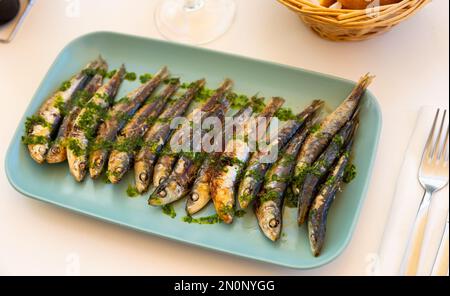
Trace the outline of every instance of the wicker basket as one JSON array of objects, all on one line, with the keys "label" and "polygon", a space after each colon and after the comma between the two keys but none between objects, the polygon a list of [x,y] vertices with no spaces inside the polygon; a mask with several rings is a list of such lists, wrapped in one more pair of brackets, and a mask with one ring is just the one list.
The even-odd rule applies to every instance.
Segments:
[{"label": "wicker basket", "polygon": [[316,5],[307,0],[277,0],[299,14],[300,18],[317,33],[322,37],[328,39],[335,41],[351,41],[364,40],[383,33],[387,31],[397,24],[411,16],[431,0],[404,0],[395,4],[379,6],[378,7],[359,10],[337,9],[332,9]]}]

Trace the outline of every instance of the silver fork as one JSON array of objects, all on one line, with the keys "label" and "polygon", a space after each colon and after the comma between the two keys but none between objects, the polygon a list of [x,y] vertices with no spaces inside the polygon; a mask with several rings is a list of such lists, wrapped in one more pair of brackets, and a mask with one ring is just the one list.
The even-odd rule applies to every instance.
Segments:
[{"label": "silver fork", "polygon": [[415,220],[413,229],[410,236],[406,252],[403,261],[401,271],[401,275],[416,275],[425,230],[428,219],[428,214],[433,194],[447,185],[449,176],[449,153],[448,149],[449,133],[448,124],[446,132],[444,132],[445,121],[447,110],[444,110],[440,125],[437,127],[440,111],[438,108],[435,116],[432,127],[425,146],[419,170],[418,178],[421,185],[425,190],[425,194],[421,202],[420,207]]}]

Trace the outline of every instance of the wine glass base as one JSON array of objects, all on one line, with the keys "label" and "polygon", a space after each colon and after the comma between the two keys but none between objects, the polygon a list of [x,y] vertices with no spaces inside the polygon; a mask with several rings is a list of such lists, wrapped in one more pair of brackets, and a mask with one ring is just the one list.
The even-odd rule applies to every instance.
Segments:
[{"label": "wine glass base", "polygon": [[215,40],[224,34],[232,24],[236,9],[236,5],[234,0],[201,0],[198,6],[190,9],[185,6],[185,0],[162,0],[157,6],[155,13],[155,19],[156,25],[160,33],[167,39],[180,42],[194,44],[204,44]]}]

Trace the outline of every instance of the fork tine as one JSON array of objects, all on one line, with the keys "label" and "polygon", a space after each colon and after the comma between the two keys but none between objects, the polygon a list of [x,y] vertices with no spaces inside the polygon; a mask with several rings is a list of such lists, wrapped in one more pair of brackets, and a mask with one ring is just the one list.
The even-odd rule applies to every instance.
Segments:
[{"label": "fork tine", "polygon": [[445,162],[448,162],[449,160],[449,151],[448,147],[449,137],[449,128],[447,125],[447,130],[443,148],[440,154],[441,154],[439,158]]},{"label": "fork tine", "polygon": [[443,130],[446,117],[447,110],[445,108],[443,115],[438,133],[437,134],[433,149],[433,153],[431,154],[431,158],[434,162],[435,161],[438,159],[438,154],[439,156],[442,147],[441,142],[441,135],[443,134]]},{"label": "fork tine", "polygon": [[437,110],[428,138],[425,147],[422,159],[423,160],[427,159],[428,160],[432,154],[432,146],[434,135],[436,125],[437,121],[440,111],[440,109],[437,109]]}]

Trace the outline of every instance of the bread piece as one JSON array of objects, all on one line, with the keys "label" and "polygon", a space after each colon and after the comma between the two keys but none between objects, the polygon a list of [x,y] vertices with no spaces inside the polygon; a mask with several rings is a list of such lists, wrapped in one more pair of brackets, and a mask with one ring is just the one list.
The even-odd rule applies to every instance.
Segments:
[{"label": "bread piece", "polygon": [[321,6],[328,7],[329,7],[335,3],[336,2],[338,1],[336,0],[321,0],[319,1]]},{"label": "bread piece", "polygon": [[[374,1],[378,1],[377,0],[370,0],[371,1],[363,0],[339,0],[342,4],[344,8],[351,9],[363,9],[367,8],[368,5],[372,4],[372,6],[378,4]],[[379,1],[379,5],[385,5],[397,3],[403,0],[378,0]]]}]

